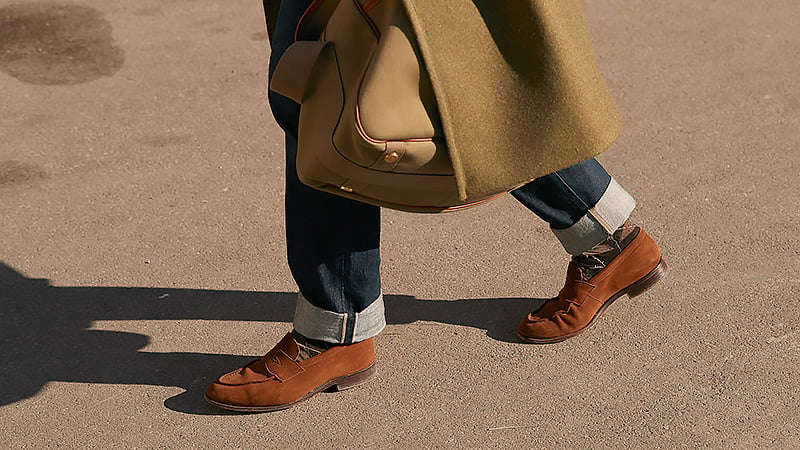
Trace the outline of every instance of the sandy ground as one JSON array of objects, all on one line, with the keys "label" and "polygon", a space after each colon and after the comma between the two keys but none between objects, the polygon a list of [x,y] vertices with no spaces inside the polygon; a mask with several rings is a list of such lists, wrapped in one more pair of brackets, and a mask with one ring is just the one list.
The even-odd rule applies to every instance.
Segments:
[{"label": "sandy ground", "polygon": [[421,216],[385,211],[383,223],[383,268],[389,326],[378,338],[380,373],[363,387],[341,393],[321,394],[291,410],[263,415],[228,414],[204,404],[201,393],[210,379],[261,354],[290,329],[296,289],[284,261],[282,205],[282,140],[265,100],[267,45],[260,2],[199,0],[38,2],[0,0],[0,423],[0,448],[291,448],[359,447],[364,448],[555,448],[800,448],[800,308],[795,294],[800,288],[800,189],[798,185],[800,125],[800,11],[795,0],[713,2],[616,0],[588,2],[587,11],[600,62],[626,119],[623,136],[600,160],[640,202],[634,216],[661,244],[672,270],[669,279],[642,297],[617,301],[590,332],[555,346],[518,344],[511,331],[521,316],[560,287],[567,259],[545,225],[507,197],[477,209],[449,215]]}]

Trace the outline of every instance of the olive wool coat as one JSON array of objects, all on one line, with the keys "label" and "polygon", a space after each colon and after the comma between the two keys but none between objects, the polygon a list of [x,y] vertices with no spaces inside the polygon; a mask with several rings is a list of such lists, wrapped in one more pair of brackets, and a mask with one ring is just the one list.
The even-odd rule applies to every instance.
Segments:
[{"label": "olive wool coat", "polygon": [[[610,146],[619,134],[620,120],[615,104],[599,71],[589,37],[581,0],[402,0],[416,35],[435,93],[461,200],[482,197],[508,189],[597,155]],[[273,31],[279,0],[264,0],[269,30]]]}]

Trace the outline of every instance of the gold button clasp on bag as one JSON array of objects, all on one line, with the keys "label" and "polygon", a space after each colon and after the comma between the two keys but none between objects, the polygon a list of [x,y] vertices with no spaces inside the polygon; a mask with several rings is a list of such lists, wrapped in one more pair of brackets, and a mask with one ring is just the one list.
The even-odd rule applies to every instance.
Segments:
[{"label": "gold button clasp on bag", "polygon": [[384,161],[389,164],[393,164],[397,162],[400,158],[399,154],[394,151],[389,153],[384,156]]}]

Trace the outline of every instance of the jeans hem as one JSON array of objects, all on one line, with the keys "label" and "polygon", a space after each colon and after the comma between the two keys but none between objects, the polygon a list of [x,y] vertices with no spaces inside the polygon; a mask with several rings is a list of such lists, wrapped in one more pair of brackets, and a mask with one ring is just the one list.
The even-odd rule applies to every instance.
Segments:
[{"label": "jeans hem", "polygon": [[[357,313],[339,313],[322,309],[311,304],[301,293],[297,300],[294,321],[294,327],[297,332],[308,338],[336,344],[346,344],[363,341],[379,334],[386,327],[384,302],[382,294],[366,308],[362,311]],[[346,338],[346,333],[348,321],[353,321],[354,330],[352,340],[347,343]]]},{"label": "jeans hem", "polygon": [[637,203],[630,194],[626,191],[612,178],[606,190],[595,205],[573,225],[565,229],[551,229],[568,253],[572,255],[577,255],[586,251],[608,238],[611,234],[629,218]]}]

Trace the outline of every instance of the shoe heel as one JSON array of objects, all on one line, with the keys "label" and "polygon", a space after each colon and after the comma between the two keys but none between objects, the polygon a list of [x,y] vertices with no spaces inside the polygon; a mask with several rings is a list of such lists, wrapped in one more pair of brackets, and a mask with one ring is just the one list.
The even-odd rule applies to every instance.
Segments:
[{"label": "shoe heel", "polygon": [[629,297],[632,298],[640,295],[662,280],[668,272],[668,268],[666,264],[662,259],[655,268],[644,277],[630,286],[626,292]]},{"label": "shoe heel", "polygon": [[376,372],[376,366],[373,362],[371,366],[361,371],[341,378],[334,383],[331,387],[336,390],[340,391],[352,388],[364,383]]}]

